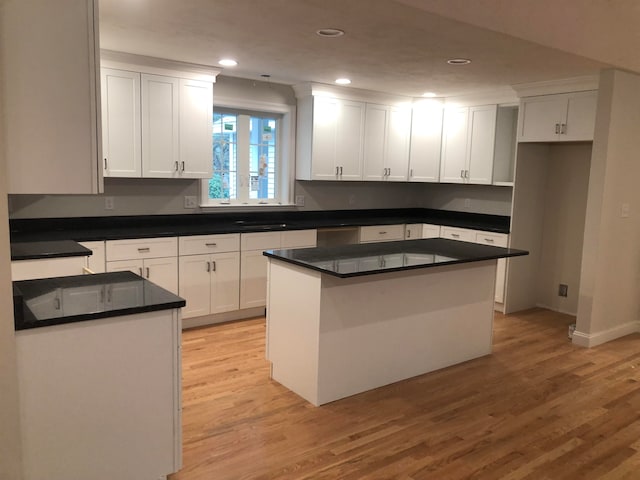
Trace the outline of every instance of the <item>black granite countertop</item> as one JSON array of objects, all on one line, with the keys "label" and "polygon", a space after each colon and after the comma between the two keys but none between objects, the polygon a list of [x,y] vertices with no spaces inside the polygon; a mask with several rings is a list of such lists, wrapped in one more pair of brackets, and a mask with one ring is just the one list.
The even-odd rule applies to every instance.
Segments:
[{"label": "black granite countertop", "polygon": [[83,256],[88,256],[92,255],[92,251],[72,240],[54,240],[52,241],[12,242],[10,247],[11,257],[11,261],[22,260]]},{"label": "black granite countertop", "polygon": [[19,281],[13,282],[15,330],[20,330],[127,315],[185,307],[185,300],[166,290],[130,272],[113,272],[99,274],[61,277]]},{"label": "black granite countertop", "polygon": [[11,241],[75,240],[82,241],[198,235],[207,234],[293,230],[391,224],[429,223],[503,233],[509,233],[510,217],[472,213],[429,209],[378,209],[374,210],[294,211],[171,215],[22,219],[10,219]]},{"label": "black granite countertop", "polygon": [[528,251],[497,247],[439,238],[389,242],[358,244],[330,247],[278,250],[267,250],[263,255],[327,274],[343,278],[422,268],[433,267],[528,255]]}]

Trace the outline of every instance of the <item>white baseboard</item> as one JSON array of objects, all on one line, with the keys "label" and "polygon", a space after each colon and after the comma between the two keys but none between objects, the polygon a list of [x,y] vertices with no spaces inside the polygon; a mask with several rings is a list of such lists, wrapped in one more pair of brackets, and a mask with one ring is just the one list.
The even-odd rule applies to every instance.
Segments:
[{"label": "white baseboard", "polygon": [[630,334],[640,332],[640,321],[633,321],[614,327],[610,329],[590,334],[578,331],[579,330],[574,331],[572,341],[574,345],[590,348],[613,340]]},{"label": "white baseboard", "polygon": [[536,307],[537,307],[564,314],[576,317],[577,316],[577,312],[564,310],[562,309],[557,308],[553,308],[547,305],[539,303],[536,303]]},{"label": "white baseboard", "polygon": [[198,327],[231,321],[257,317],[265,315],[265,307],[257,307],[253,308],[238,310],[222,313],[182,319],[182,326],[183,330],[186,329]]}]

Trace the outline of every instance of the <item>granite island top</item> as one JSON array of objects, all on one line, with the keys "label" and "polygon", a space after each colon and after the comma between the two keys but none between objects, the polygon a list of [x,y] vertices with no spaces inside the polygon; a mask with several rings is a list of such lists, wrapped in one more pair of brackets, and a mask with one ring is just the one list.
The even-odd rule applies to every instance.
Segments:
[{"label": "granite island top", "polygon": [[73,240],[55,240],[53,241],[40,241],[12,242],[10,246],[11,260],[14,261],[35,259],[56,258],[82,256],[88,256],[92,255],[92,251]]},{"label": "granite island top", "polygon": [[360,276],[407,270],[473,262],[528,255],[527,251],[508,248],[497,247],[440,238],[431,238],[390,242],[355,244],[341,246],[298,249],[270,250],[263,252],[265,256],[341,278]]},{"label": "granite island top", "polygon": [[15,330],[20,330],[141,313],[185,307],[185,300],[170,292],[129,271],[17,281],[13,282],[14,312]]},{"label": "granite island top", "polygon": [[413,208],[409,209],[341,210],[325,211],[289,211],[218,213],[205,213],[178,215],[157,215],[16,219],[10,219],[11,242],[54,240],[70,240],[82,241],[198,235],[226,233],[240,233],[293,230],[391,224],[427,223],[503,233],[509,233],[510,217],[504,216],[431,209]]}]

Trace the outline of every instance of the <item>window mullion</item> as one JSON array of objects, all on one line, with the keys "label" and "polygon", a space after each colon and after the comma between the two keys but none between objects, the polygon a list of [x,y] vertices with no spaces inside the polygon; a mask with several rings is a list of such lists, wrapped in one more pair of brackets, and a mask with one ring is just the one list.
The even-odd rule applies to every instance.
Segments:
[{"label": "window mullion", "polygon": [[238,116],[237,139],[238,137],[237,147],[237,163],[239,180],[238,185],[238,203],[249,203],[250,179],[249,169],[250,161],[250,116],[242,114]]}]

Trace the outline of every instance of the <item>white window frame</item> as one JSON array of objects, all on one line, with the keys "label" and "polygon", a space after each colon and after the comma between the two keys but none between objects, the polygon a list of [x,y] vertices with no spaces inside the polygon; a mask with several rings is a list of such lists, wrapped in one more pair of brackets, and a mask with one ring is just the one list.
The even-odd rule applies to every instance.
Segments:
[{"label": "white window frame", "polygon": [[282,206],[293,207],[293,196],[295,172],[295,118],[296,106],[264,102],[235,98],[223,98],[214,96],[214,104],[212,112],[218,108],[229,110],[238,110],[240,114],[244,111],[253,112],[267,116],[272,115],[281,116],[277,130],[278,139],[276,143],[279,154],[279,161],[277,165],[275,183],[278,196],[274,199],[267,200],[261,199],[210,199],[208,193],[209,179],[202,179],[200,185],[200,206],[204,208],[226,208],[261,209],[267,207]]}]

